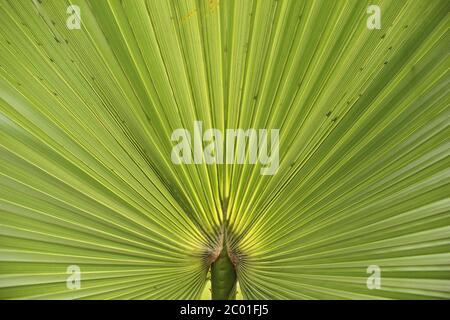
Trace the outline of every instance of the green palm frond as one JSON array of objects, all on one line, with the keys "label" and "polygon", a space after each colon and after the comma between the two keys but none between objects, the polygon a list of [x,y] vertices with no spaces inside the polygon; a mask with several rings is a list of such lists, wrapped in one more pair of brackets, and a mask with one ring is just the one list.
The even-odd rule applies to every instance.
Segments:
[{"label": "green palm frond", "polygon": [[[0,0],[0,299],[208,299],[218,273],[210,265],[223,263],[231,278],[237,276],[238,296],[247,299],[403,299],[450,298],[449,103],[448,48],[449,4],[447,0],[418,1],[242,0],[132,0],[40,0],[26,1]],[[276,128],[280,129],[279,166],[276,175],[260,175],[261,164],[173,165],[171,133],[178,128],[192,129],[194,121],[202,121],[204,128]],[[369,30],[366,26],[368,5],[379,4],[382,14],[382,29]],[[73,264],[81,269],[81,288],[73,290],[67,287],[67,268]],[[381,289],[367,288],[367,268],[373,264],[381,268]],[[66,27],[68,5],[80,6],[81,30]],[[225,240],[229,257],[221,249]]]}]

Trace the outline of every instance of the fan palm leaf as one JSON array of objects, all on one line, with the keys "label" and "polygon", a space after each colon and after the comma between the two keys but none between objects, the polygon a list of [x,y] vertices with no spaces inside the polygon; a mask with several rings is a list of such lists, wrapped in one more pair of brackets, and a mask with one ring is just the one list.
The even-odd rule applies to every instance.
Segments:
[{"label": "fan palm leaf", "polygon": [[[209,285],[218,298],[233,298],[238,284],[238,296],[247,299],[401,299],[450,298],[449,102],[448,0],[419,1],[379,0],[375,1],[225,0],[118,1],[0,0],[0,299],[187,299],[210,298]],[[178,128],[192,128],[194,121],[202,121],[204,128],[276,128],[280,130],[279,169],[273,176],[260,175],[261,164],[173,165],[171,133]],[[367,29],[367,7],[373,3],[382,9],[382,29]],[[67,267],[75,265],[81,269],[81,287],[75,291],[67,288]],[[373,264],[381,269],[381,289],[367,288],[367,268]],[[66,24],[70,4],[80,7],[81,29],[69,29]],[[217,289],[220,268],[227,269],[227,287]]]}]

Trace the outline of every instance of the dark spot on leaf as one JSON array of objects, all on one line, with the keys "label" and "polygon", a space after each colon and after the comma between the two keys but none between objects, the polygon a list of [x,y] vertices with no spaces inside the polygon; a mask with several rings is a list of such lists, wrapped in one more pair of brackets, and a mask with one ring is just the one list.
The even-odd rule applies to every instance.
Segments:
[{"label": "dark spot on leaf", "polygon": [[332,122],[336,122],[338,119],[338,117],[336,117],[332,119]]},{"label": "dark spot on leaf", "polygon": [[332,112],[330,110],[326,115],[326,117],[329,117],[330,116]]},{"label": "dark spot on leaf", "polygon": [[384,65],[387,65],[388,63],[388,61],[386,61],[385,60]]},{"label": "dark spot on leaf", "polygon": [[381,37],[381,39],[384,39],[386,35],[387,34],[383,34]]}]

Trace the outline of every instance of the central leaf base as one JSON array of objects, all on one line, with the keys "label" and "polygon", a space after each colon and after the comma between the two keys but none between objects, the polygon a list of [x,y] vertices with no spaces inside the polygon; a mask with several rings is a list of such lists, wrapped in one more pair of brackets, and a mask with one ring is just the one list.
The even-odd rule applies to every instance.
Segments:
[{"label": "central leaf base", "polygon": [[235,267],[230,258],[228,252],[227,247],[228,246],[224,245],[221,250],[220,254],[217,258],[211,265],[211,280],[212,300],[234,300],[236,297],[236,284],[237,278],[236,274]]}]

